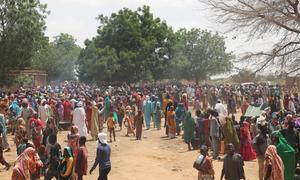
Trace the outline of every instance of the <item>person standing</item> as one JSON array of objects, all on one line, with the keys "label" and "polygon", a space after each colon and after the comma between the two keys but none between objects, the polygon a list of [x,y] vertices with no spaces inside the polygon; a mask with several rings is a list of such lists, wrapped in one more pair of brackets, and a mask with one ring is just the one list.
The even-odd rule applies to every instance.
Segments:
[{"label": "person standing", "polygon": [[186,112],[183,104],[181,103],[179,103],[175,110],[175,114],[176,126],[176,130],[177,136],[179,136],[181,131],[181,127],[180,126],[186,115]]},{"label": "person standing", "polygon": [[249,106],[248,99],[247,97],[246,97],[242,105],[241,104],[241,109],[242,115],[246,115],[245,114]]},{"label": "person standing", "polygon": [[210,128],[210,134],[212,142],[213,158],[214,159],[218,159],[219,157],[219,151],[220,135],[220,122],[219,124],[217,117],[218,119],[218,112],[213,110],[214,111],[211,111]]},{"label": "person standing", "polygon": [[175,117],[174,106],[171,106],[168,112],[167,113],[168,133],[169,138],[173,139],[174,137],[175,139],[176,131],[176,124]]},{"label": "person standing", "polygon": [[270,145],[266,150],[265,157],[265,165],[264,169],[265,173],[264,178],[266,180],[284,180],[284,165],[282,160],[278,154],[277,153],[276,147],[274,145]]},{"label": "person standing", "polygon": [[242,157],[240,154],[236,153],[235,154],[235,149],[233,144],[229,143],[226,148],[227,149],[227,153],[224,159],[223,166],[223,167],[220,180],[222,180],[224,176],[225,178],[225,180],[238,180],[242,179],[245,180],[244,166],[244,162]]},{"label": "person standing", "polygon": [[73,116],[73,124],[77,126],[79,131],[80,136],[85,136],[86,138],[88,133],[87,131],[86,120],[86,116],[84,108],[81,106],[83,106],[82,102],[78,102],[77,104],[77,108],[75,108]]},{"label": "person standing", "polygon": [[57,143],[57,136],[55,135],[50,135],[49,138],[49,143],[46,147],[46,152],[48,157],[46,163],[47,168],[44,178],[45,176],[45,180],[52,180],[52,179],[54,176],[57,180],[59,173],[57,168],[59,165],[59,160],[61,152],[61,147],[59,143]]},{"label": "person standing", "polygon": [[109,132],[110,140],[110,144],[112,141],[112,134],[115,142],[116,141],[115,130],[116,122],[114,121],[114,117],[112,111],[109,115],[109,117],[107,119],[107,127]]},{"label": "person standing", "polygon": [[130,136],[128,135],[132,133],[135,137],[134,127],[134,123],[131,117],[130,112],[131,111],[126,111],[124,122],[124,126],[127,127],[127,132],[126,136]]},{"label": "person standing", "polygon": [[252,146],[251,140],[250,129],[250,125],[246,120],[244,123],[243,121],[242,127],[240,129],[240,140],[241,144],[240,153],[245,161],[250,161],[256,159],[256,155],[255,151]]},{"label": "person standing", "polygon": [[143,108],[144,112],[144,116],[146,124],[146,127],[148,131],[150,128],[151,117],[152,111],[152,103],[149,96],[146,96],[146,100],[144,102]]},{"label": "person standing", "polygon": [[260,132],[259,133],[253,140],[253,145],[255,149],[257,154],[257,158],[259,169],[259,180],[263,180],[264,178],[264,168],[265,154],[267,147],[268,149],[269,142],[269,138],[267,134],[268,132],[267,126],[265,125],[261,125],[259,128]]},{"label": "person standing", "polygon": [[184,129],[184,140],[187,145],[188,143],[188,149],[190,152],[191,148],[191,142],[193,138],[194,140],[195,136],[195,122],[190,112],[188,112],[183,125]]},{"label": "person standing", "polygon": [[9,152],[10,150],[10,146],[7,139],[7,130],[6,123],[6,119],[4,115],[0,113],[0,124],[2,131],[1,130],[2,141],[2,145],[1,145],[3,149],[1,150],[6,150],[6,152]]},{"label": "person standing", "polygon": [[0,163],[6,167],[5,170],[9,170],[11,166],[5,159],[3,153],[4,147],[3,149],[2,137],[3,137],[2,135],[3,131],[1,125],[0,126]]},{"label": "person standing", "polygon": [[225,144],[232,143],[235,147],[236,151],[239,152],[240,147],[240,143],[235,127],[234,129],[233,121],[230,117],[226,117],[226,122],[223,128],[223,131],[225,140]]},{"label": "person standing", "polygon": [[208,154],[208,150],[207,146],[203,145],[200,148],[200,153],[201,153],[194,163],[193,167],[198,170],[198,180],[212,180],[214,179],[214,175],[215,173],[213,168],[213,164],[211,158],[209,158]]},{"label": "person standing", "polygon": [[22,107],[21,116],[24,120],[25,121],[26,135],[28,139],[31,139],[31,134],[30,123],[30,119],[33,115],[34,114],[34,110],[33,109],[29,107],[29,104],[27,99],[23,99],[22,103]]},{"label": "person standing", "polygon": [[83,175],[87,175],[88,161],[88,153],[87,149],[85,145],[86,141],[86,137],[82,136],[81,136],[79,140],[79,143],[80,147],[78,152],[77,159],[75,167],[75,173],[77,174],[78,180],[83,180]]},{"label": "person standing", "polygon": [[136,140],[141,140],[142,134],[142,130],[144,121],[143,117],[142,112],[141,110],[138,110],[138,114],[134,117],[134,121],[136,130]]},{"label": "person standing", "polygon": [[74,170],[74,163],[73,159],[74,157],[72,152],[72,148],[68,146],[64,148],[63,159],[59,166],[58,165],[59,175],[59,180],[71,180],[75,177]]},{"label": "person standing", "polygon": [[284,180],[292,180],[294,179],[295,167],[295,151],[292,146],[291,147],[283,136],[280,131],[274,131],[273,133],[272,131],[271,138],[272,142],[276,147],[278,155],[280,156],[283,162],[284,166]]},{"label": "person standing", "polygon": [[196,113],[196,121],[195,130],[196,136],[195,134],[196,139],[199,139],[199,145],[200,147],[205,144],[205,138],[204,125],[204,121],[200,110],[197,110]]},{"label": "person standing", "polygon": [[155,99],[153,103],[153,121],[155,125],[155,126],[159,131],[161,128],[161,105],[159,101],[158,102],[158,97],[155,97]]},{"label": "person standing", "polygon": [[215,109],[218,113],[219,115],[226,116],[227,114],[227,113],[226,109],[224,105],[219,98],[217,101],[217,104],[215,105]]},{"label": "person standing", "polygon": [[93,171],[99,164],[99,175],[98,180],[108,180],[108,177],[107,177],[111,169],[111,160],[110,162],[111,149],[109,145],[107,143],[107,137],[106,133],[99,133],[98,136],[98,141],[97,152],[94,164],[93,165],[89,172],[91,175]]},{"label": "person standing", "polygon": [[93,101],[92,104],[92,111],[91,116],[90,127],[91,135],[94,141],[95,139],[96,141],[97,136],[99,132],[98,123],[99,125],[99,111],[95,101]]},{"label": "person standing", "polygon": [[71,147],[73,156],[74,157],[73,159],[75,165],[76,162],[76,158],[78,153],[79,147],[79,142],[80,134],[78,132],[78,127],[76,126],[72,126],[70,131],[67,136],[68,146]]},{"label": "person standing", "polygon": [[38,118],[44,122],[45,125],[48,120],[49,118],[49,108],[50,108],[47,104],[47,103],[46,99],[42,99],[40,104],[38,108]]}]

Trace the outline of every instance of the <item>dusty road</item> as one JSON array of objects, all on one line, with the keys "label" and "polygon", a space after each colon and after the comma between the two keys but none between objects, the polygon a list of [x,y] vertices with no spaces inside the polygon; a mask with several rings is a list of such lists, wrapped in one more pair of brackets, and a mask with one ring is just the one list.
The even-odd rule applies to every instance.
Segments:
[{"label": "dusty road", "polygon": [[[197,180],[197,171],[192,166],[195,159],[199,153],[198,151],[187,151],[187,147],[180,137],[170,140],[168,138],[164,138],[164,131],[163,129],[159,131],[154,129],[147,130],[143,130],[143,139],[140,141],[136,141],[134,137],[125,137],[126,131],[125,129],[120,132],[117,132],[117,141],[110,144],[112,148],[112,153],[111,157],[112,163],[112,169],[109,175],[110,180]],[[258,180],[258,168],[256,160],[249,162],[245,162],[246,177],[250,180]],[[87,145],[89,153],[89,167],[91,167],[95,157],[96,145],[96,141],[88,141]],[[13,142],[13,137],[9,136],[8,138],[12,148],[12,151],[4,154],[5,158],[11,163],[16,159],[16,151]],[[10,180],[12,171],[5,171],[3,166],[0,165],[0,180]],[[222,167],[222,161],[214,161],[214,167],[216,174],[215,178],[219,180]],[[67,131],[59,132],[59,141],[63,148],[66,144]],[[98,176],[98,167],[92,174],[84,177],[83,179],[96,180]]]}]

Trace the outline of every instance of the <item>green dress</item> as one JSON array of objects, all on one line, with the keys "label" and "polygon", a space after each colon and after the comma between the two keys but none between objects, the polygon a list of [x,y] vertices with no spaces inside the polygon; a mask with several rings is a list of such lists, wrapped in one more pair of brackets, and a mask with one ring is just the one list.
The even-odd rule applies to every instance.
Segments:
[{"label": "green dress", "polygon": [[278,137],[279,140],[277,144],[276,145],[277,152],[278,154],[281,158],[284,164],[284,179],[287,180],[292,180],[294,179],[295,169],[295,150],[291,147],[283,136],[279,131],[274,131],[272,134],[273,137]]},{"label": "green dress", "polygon": [[192,117],[190,112],[188,112],[185,120],[183,125],[184,133],[184,139],[186,143],[190,143],[193,138],[194,140],[195,134],[195,122],[193,118]]},{"label": "green dress", "polygon": [[239,152],[240,144],[238,136],[236,131],[233,125],[233,123],[231,119],[227,120],[223,130],[225,139],[225,144],[232,143],[234,146],[236,150],[236,152]]}]

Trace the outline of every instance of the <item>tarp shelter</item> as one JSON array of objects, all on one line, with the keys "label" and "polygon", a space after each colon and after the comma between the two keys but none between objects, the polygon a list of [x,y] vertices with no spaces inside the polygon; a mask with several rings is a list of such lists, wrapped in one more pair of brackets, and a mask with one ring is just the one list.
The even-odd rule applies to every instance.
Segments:
[{"label": "tarp shelter", "polygon": [[257,117],[261,116],[262,112],[262,105],[256,106],[258,105],[254,106],[256,105],[249,105],[249,107],[248,107],[244,116],[247,117]]}]

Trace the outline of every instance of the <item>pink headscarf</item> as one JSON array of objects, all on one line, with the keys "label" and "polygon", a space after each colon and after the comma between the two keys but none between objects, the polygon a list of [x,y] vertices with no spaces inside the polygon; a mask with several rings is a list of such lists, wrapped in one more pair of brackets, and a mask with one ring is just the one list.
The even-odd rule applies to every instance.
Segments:
[{"label": "pink headscarf", "polygon": [[265,172],[267,172],[268,165],[272,165],[272,169],[270,177],[270,180],[284,180],[284,166],[283,162],[280,157],[277,153],[276,147],[273,145],[269,145],[266,151],[265,156]]},{"label": "pink headscarf", "polygon": [[36,167],[42,167],[43,165],[43,164],[40,159],[39,156],[34,148],[30,147],[28,148],[26,148],[22,154],[17,157],[14,168],[14,171],[16,171],[26,179],[30,179],[30,174],[34,173],[36,171]]}]

